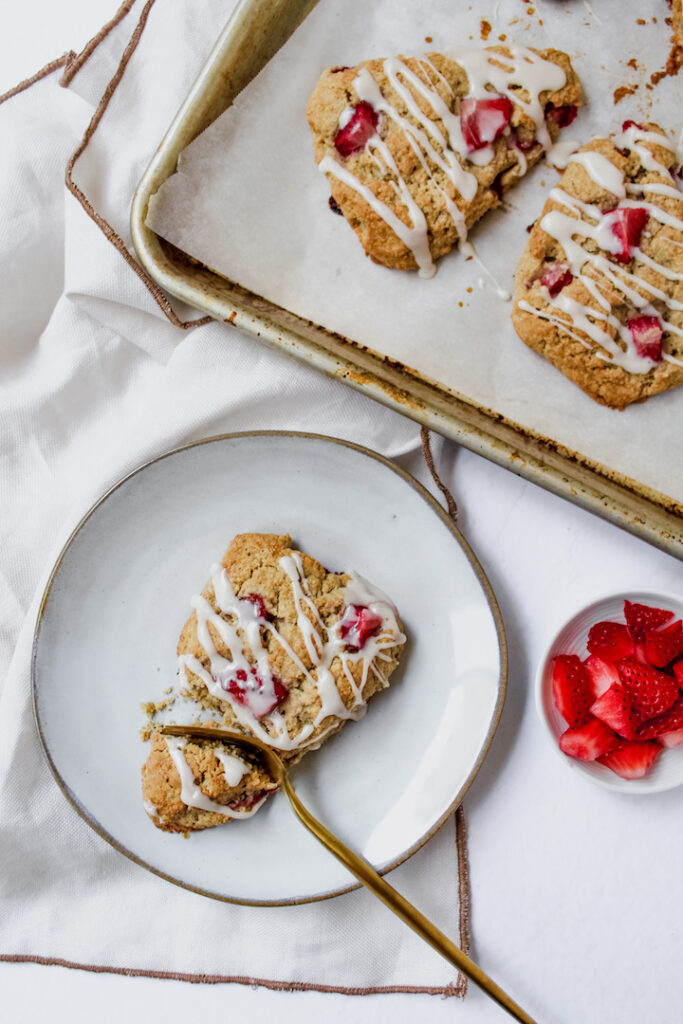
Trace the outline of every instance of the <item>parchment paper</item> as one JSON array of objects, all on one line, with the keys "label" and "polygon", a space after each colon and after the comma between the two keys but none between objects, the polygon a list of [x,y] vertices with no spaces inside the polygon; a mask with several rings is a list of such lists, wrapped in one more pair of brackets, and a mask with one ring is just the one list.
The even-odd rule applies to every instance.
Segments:
[{"label": "parchment paper", "polygon": [[[329,186],[315,165],[304,107],[323,67],[354,64],[367,58],[420,53],[455,44],[481,45],[481,18],[491,23],[487,46],[502,38],[534,47],[554,46],[568,52],[581,79],[587,104],[563,136],[579,145],[598,135],[618,130],[624,118],[657,120],[673,139],[678,138],[683,78],[666,77],[653,86],[649,76],[663,68],[671,46],[665,0],[590,0],[537,0],[532,5],[513,0],[466,5],[446,0],[322,0],[290,40],[226,112],[183,152],[178,171],[152,200],[148,222],[154,230],[205,264],[291,311],[352,338],[488,408],[675,499],[683,501],[683,387],[621,412],[601,408],[519,340],[510,323],[511,303],[502,300],[476,263],[455,250],[441,261],[435,279],[379,267],[366,258],[351,228],[328,208]],[[471,239],[495,278],[510,291],[519,254],[527,240],[525,229],[537,216],[559,173],[544,162],[507,195],[506,209],[489,215],[473,229]],[[635,85],[639,88],[615,105],[615,89]]]}]

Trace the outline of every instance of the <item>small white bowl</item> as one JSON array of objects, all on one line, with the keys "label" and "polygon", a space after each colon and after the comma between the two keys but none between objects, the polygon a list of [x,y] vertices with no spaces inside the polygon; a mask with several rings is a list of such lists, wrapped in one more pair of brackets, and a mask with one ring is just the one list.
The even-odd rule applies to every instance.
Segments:
[{"label": "small white bowl", "polygon": [[660,792],[683,784],[683,746],[664,750],[654,765],[643,778],[634,780],[623,779],[598,762],[583,761],[566,755],[559,749],[559,737],[569,727],[555,707],[552,694],[552,663],[555,656],[561,654],[577,654],[582,660],[588,656],[586,644],[590,627],[600,621],[624,622],[623,605],[625,600],[667,609],[674,613],[675,618],[683,618],[683,598],[669,594],[644,591],[633,591],[605,596],[578,611],[555,636],[541,660],[536,678],[535,689],[537,710],[553,748],[566,765],[586,778],[607,788],[625,793],[636,794]]}]

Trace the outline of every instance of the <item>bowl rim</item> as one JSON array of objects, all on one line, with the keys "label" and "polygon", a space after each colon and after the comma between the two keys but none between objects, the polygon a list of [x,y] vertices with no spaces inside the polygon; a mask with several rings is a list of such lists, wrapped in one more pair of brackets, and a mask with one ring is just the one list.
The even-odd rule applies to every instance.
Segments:
[{"label": "bowl rim", "polygon": [[534,682],[534,695],[537,714],[543,727],[543,731],[555,753],[569,769],[577,773],[582,777],[604,788],[633,796],[642,796],[675,788],[683,783],[683,771],[679,782],[666,781],[641,783],[638,788],[630,786],[630,780],[623,779],[615,774],[613,779],[596,772],[594,768],[594,762],[586,762],[567,756],[561,751],[544,706],[544,680],[551,651],[561,633],[577,618],[586,612],[608,601],[633,599],[637,596],[646,599],[654,599],[663,606],[669,601],[680,607],[683,618],[683,594],[679,596],[669,592],[634,588],[627,590],[609,591],[578,607],[555,629],[549,642],[545,645],[536,670]]}]

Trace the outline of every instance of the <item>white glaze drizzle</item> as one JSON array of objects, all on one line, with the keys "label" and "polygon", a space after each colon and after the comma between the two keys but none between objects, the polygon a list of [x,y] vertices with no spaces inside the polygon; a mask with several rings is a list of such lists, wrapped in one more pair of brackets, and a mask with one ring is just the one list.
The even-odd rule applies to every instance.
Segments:
[{"label": "white glaze drizzle", "polygon": [[[552,323],[588,348],[594,347],[575,331],[580,331],[606,351],[599,356],[634,374],[649,372],[657,363],[638,354],[630,331],[611,311],[611,304],[600,290],[599,282],[583,273],[584,268],[593,267],[627,298],[638,311],[660,319],[664,332],[683,337],[683,330],[664,318],[640,291],[644,291],[674,311],[683,310],[683,303],[669,296],[661,289],[606,258],[601,252],[589,253],[573,236],[593,239],[602,251],[617,253],[621,248],[612,230],[610,213],[603,214],[598,206],[586,203],[556,187],[550,193],[551,199],[568,209],[570,214],[555,209],[544,215],[540,227],[560,244],[574,278],[578,278],[602,308],[597,310],[578,302],[562,291],[553,298],[544,286],[542,290],[551,312],[542,312],[523,299],[517,304],[525,311]],[[620,207],[644,208],[653,219],[683,232],[683,221],[642,197],[648,194],[657,194],[683,201],[683,192],[667,183],[626,183],[622,171],[602,154],[586,150],[572,157],[569,162],[579,164],[597,185],[618,197]],[[667,168],[658,162],[643,142],[669,147],[664,135],[631,125],[616,138],[615,144],[618,148],[635,150],[644,168],[669,177]],[[683,275],[659,264],[638,247],[633,247],[630,256],[669,280],[683,280]],[[663,351],[663,360],[683,365],[682,361]],[[605,329],[609,325],[616,333],[618,342]],[[637,194],[639,199],[628,199]]]},{"label": "white glaze drizzle", "polygon": [[[328,719],[333,719],[315,739],[316,746],[335,727],[338,719],[359,719],[367,708],[362,694],[370,671],[386,687],[387,680],[380,663],[391,659],[384,651],[406,641],[399,626],[395,607],[381,591],[352,572],[344,591],[345,604],[363,604],[383,620],[378,632],[368,638],[360,651],[352,651],[340,634],[339,625],[325,627],[309,591],[300,556],[294,553],[279,559],[279,565],[290,581],[297,617],[297,625],[312,666],[309,670],[273,624],[259,619],[254,604],[237,598],[226,572],[221,566],[214,565],[210,573],[218,612],[201,595],[191,599],[197,618],[197,635],[209,661],[209,669],[192,654],[181,654],[178,659],[179,670],[192,672],[201,679],[211,695],[229,703],[237,721],[245,730],[278,750],[294,750],[304,746],[312,733]],[[265,714],[257,714],[263,706],[272,706],[275,692],[267,651],[261,639],[261,630],[270,634],[317,691],[321,706],[315,719],[294,736],[290,736],[284,717],[277,707]],[[250,702],[257,702],[254,710],[239,701],[222,685],[240,669],[248,673],[252,666],[244,649],[247,641],[263,685],[260,693],[249,692]],[[339,660],[353,695],[353,705],[348,709],[340,695],[331,669],[335,658]],[[217,632],[230,651],[231,660],[218,654],[208,625]],[[356,683],[350,666],[360,662],[362,666],[360,683]]]},{"label": "white glaze drizzle", "polygon": [[[443,203],[462,244],[468,236],[465,217],[457,202],[436,181],[433,168],[439,168],[461,201],[470,202],[478,188],[477,177],[463,167],[462,160],[477,166],[485,166],[495,158],[493,144],[470,153],[464,138],[459,114],[452,111],[435,86],[434,80],[452,94],[452,88],[427,56],[416,58],[424,79],[399,58],[389,58],[383,62],[384,73],[412,117],[405,117],[386,99],[367,68],[361,68],[352,85],[359,99],[370,103],[377,113],[395,124],[402,132]],[[539,98],[542,92],[561,89],[567,83],[564,69],[521,46],[509,46],[510,56],[483,49],[457,48],[444,54],[462,66],[469,80],[469,95],[479,99],[492,98],[490,87],[522,108],[535,124],[537,140],[545,150],[552,144]],[[327,154],[319,163],[320,172],[332,175],[359,194],[411,251],[421,277],[432,277],[436,270],[431,254],[426,220],[399,171],[391,152],[381,136],[381,117],[378,129],[364,146],[384,176],[390,176],[396,195],[404,207],[409,219],[408,224],[366,186],[335,155]],[[444,128],[421,111],[418,97],[427,103]],[[515,149],[521,175],[526,172],[527,160],[521,149]],[[339,128],[345,127],[350,116],[346,107],[339,120]],[[528,99],[520,95],[519,86],[526,90]],[[499,293],[509,294],[497,286]]]},{"label": "white glaze drizzle", "polygon": [[166,740],[169,752],[180,778],[181,784],[181,801],[189,807],[212,812],[238,819],[244,819],[253,816],[267,798],[268,793],[259,800],[247,811],[239,811],[234,809],[227,804],[222,804],[212,800],[203,793],[195,781],[193,773],[186,759],[184,751],[186,741],[181,738],[166,736]]},{"label": "white glaze drizzle", "polygon": [[249,765],[240,758],[219,748],[215,748],[214,753],[217,759],[222,765],[227,785],[231,787],[236,787],[249,770]]}]

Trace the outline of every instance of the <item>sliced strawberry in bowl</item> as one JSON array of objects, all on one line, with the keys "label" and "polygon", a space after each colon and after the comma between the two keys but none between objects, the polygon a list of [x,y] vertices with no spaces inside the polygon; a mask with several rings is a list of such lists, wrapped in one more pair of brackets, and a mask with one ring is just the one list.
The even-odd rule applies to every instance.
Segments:
[{"label": "sliced strawberry in bowl", "polygon": [[634,654],[634,642],[628,631],[627,627],[623,624],[612,622],[599,622],[590,628],[588,636],[587,647],[590,653],[602,659],[613,663]]},{"label": "sliced strawberry in bowl", "polygon": [[636,742],[624,742],[610,752],[598,757],[598,762],[607,767],[622,778],[628,780],[640,779],[648,772],[662,751],[662,747],[654,741]]},{"label": "sliced strawberry in bowl", "polygon": [[605,220],[618,244],[618,249],[611,254],[620,262],[626,263],[630,261],[632,254],[631,249],[638,246],[642,232],[648,219],[648,211],[642,207],[619,207],[605,215]]},{"label": "sliced strawberry in bowl", "polygon": [[637,354],[643,358],[649,359],[654,363],[662,362],[662,346],[663,330],[661,322],[657,316],[642,315],[629,319],[627,323]]},{"label": "sliced strawberry in bowl", "polygon": [[683,623],[680,619],[672,624],[659,630],[653,630],[646,634],[644,642],[644,649],[649,664],[658,668],[663,668],[683,653]]},{"label": "sliced strawberry in bowl", "polygon": [[679,695],[680,687],[675,678],[648,665],[644,665],[633,657],[619,662],[618,669],[621,683],[629,696],[635,713],[643,720],[662,714],[675,703]]},{"label": "sliced strawberry in bowl", "polygon": [[592,693],[587,675],[584,666],[577,655],[559,655],[553,659],[552,684],[552,689],[555,706],[569,726],[578,726],[583,724],[590,718],[589,709],[592,702]]},{"label": "sliced strawberry in bowl", "polygon": [[368,142],[376,133],[379,121],[379,115],[369,102],[362,100],[354,107],[349,118],[338,130],[334,139],[334,145],[341,156],[345,159],[354,154],[363,150]]},{"label": "sliced strawberry in bowl", "polygon": [[584,668],[587,674],[592,695],[596,700],[613,685],[620,682],[619,674],[616,665],[597,656],[592,653],[584,662]]},{"label": "sliced strawberry in bowl", "polygon": [[674,617],[674,613],[668,610],[630,601],[625,598],[624,605],[624,615],[629,634],[636,641],[644,640],[647,633],[664,625]]},{"label": "sliced strawberry in bowl", "polygon": [[616,748],[622,742],[620,737],[600,719],[592,718],[582,726],[568,729],[561,736],[559,742],[560,749],[567,755],[585,761],[592,761]]},{"label": "sliced strawberry in bowl", "polygon": [[500,95],[489,98],[477,99],[473,97],[467,97],[462,102],[460,110],[460,120],[464,141],[469,152],[480,150],[495,141],[503,132],[509,123],[512,115],[512,103],[508,97]]},{"label": "sliced strawberry in bowl", "polygon": [[613,684],[600,698],[591,705],[590,713],[602,721],[621,736],[625,738],[634,738],[642,721],[635,711],[630,697],[625,688],[618,684]]}]

